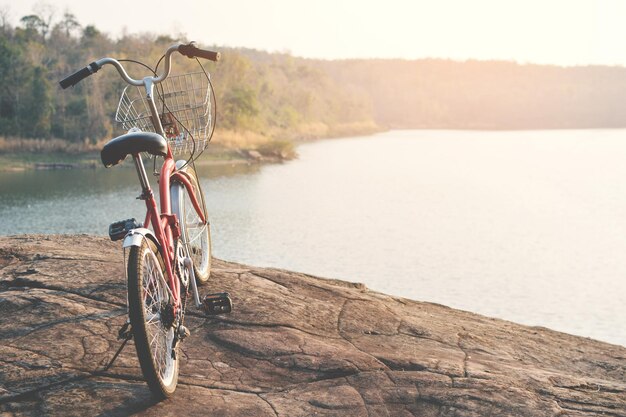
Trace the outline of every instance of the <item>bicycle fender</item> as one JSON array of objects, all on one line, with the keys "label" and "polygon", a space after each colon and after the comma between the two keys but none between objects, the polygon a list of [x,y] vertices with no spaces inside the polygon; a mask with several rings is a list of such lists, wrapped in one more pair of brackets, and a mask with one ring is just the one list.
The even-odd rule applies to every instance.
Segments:
[{"label": "bicycle fender", "polygon": [[134,246],[140,246],[144,238],[148,238],[152,241],[159,247],[158,241],[154,235],[149,229],[145,228],[137,228],[129,231],[125,237],[123,243],[123,248]]}]

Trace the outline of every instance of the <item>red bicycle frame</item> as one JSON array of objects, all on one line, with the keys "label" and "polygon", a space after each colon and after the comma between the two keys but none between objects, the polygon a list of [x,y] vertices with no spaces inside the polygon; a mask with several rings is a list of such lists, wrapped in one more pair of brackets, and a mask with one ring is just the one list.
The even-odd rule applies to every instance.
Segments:
[{"label": "red bicycle frame", "polygon": [[180,283],[173,267],[176,257],[174,242],[181,236],[179,222],[176,215],[171,213],[170,185],[172,181],[181,183],[186,189],[194,208],[202,222],[206,224],[206,218],[196,196],[191,177],[185,171],[177,170],[171,149],[169,149],[160,172],[159,179],[160,212],[158,208],[143,163],[139,154],[133,154],[133,158],[142,186],[142,195],[139,197],[145,201],[147,211],[143,226],[148,229],[151,224],[159,245],[165,266],[169,286],[174,297],[173,301],[174,313],[180,308]]}]

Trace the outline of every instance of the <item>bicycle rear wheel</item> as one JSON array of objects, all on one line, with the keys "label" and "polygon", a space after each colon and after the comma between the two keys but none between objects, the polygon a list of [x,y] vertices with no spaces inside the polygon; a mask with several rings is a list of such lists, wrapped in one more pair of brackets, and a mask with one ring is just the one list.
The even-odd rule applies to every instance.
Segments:
[{"label": "bicycle rear wheel", "polygon": [[203,224],[192,203],[189,194],[184,186],[177,182],[172,183],[170,191],[171,198],[172,212],[177,215],[180,224],[182,240],[187,244],[194,267],[194,271],[196,278],[199,283],[204,283],[208,281],[210,275],[211,265],[211,249],[210,226],[208,219],[208,211],[205,203],[204,196],[195,172],[192,167],[187,167],[185,170],[191,179],[191,183],[198,202],[204,211],[204,215],[207,220],[206,224]]},{"label": "bicycle rear wheel", "polygon": [[129,313],[136,349],[142,372],[150,389],[157,398],[163,399],[172,395],[176,388],[178,378],[179,362],[173,345],[175,340],[175,321],[171,301],[170,291],[165,278],[162,258],[153,242],[144,238],[140,247],[131,246],[128,263],[128,293]]}]

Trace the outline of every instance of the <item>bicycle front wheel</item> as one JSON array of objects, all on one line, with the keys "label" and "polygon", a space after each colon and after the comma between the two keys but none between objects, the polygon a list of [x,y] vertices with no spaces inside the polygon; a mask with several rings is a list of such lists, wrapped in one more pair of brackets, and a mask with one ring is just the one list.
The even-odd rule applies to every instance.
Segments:
[{"label": "bicycle front wheel", "polygon": [[179,363],[174,346],[175,336],[175,319],[173,311],[171,294],[165,278],[162,258],[153,242],[146,238],[139,247],[131,246],[128,263],[128,293],[129,313],[136,349],[142,372],[150,389],[157,398],[163,399],[172,395],[176,388],[178,377]]},{"label": "bicycle front wheel", "polygon": [[202,190],[194,170],[190,167],[186,167],[185,171],[189,174],[194,192],[199,204],[203,209],[205,218],[207,220],[206,224],[202,222],[193,205],[189,194],[186,188],[181,184],[177,182],[172,183],[170,191],[171,198],[172,212],[178,216],[183,241],[187,244],[194,267],[194,273],[198,282],[203,283],[207,282],[210,276],[211,264],[211,249],[210,226],[208,219],[208,213]]}]

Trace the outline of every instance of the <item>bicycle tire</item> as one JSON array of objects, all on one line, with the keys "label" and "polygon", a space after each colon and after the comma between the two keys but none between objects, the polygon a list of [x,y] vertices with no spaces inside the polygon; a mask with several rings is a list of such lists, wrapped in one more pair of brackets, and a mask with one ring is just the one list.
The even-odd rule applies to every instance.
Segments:
[{"label": "bicycle tire", "polygon": [[171,348],[175,333],[173,316],[168,318],[167,305],[169,298],[169,291],[165,277],[162,258],[155,244],[146,237],[141,245],[131,247],[128,262],[128,299],[129,315],[135,346],[142,372],[151,391],[157,398],[162,399],[170,397],[175,391],[178,379],[179,361],[176,350]]},{"label": "bicycle tire", "polygon": [[190,167],[186,167],[185,171],[191,179],[191,183],[199,203],[204,210],[205,219],[207,219],[207,223],[202,226],[199,217],[191,202],[189,195],[184,185],[177,182],[173,182],[170,188],[170,192],[172,209],[172,213],[177,215],[179,222],[183,241],[187,242],[194,267],[194,273],[199,284],[203,284],[207,282],[210,276],[211,268],[211,247],[210,224],[208,221],[208,212],[205,202],[204,195],[197,178],[195,171]]}]

